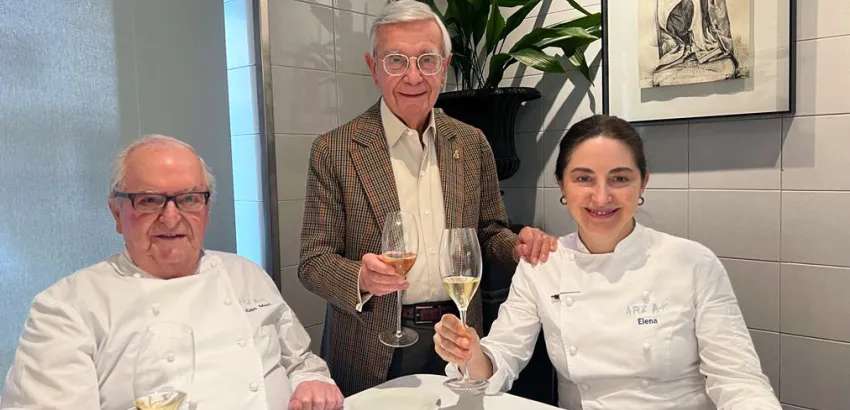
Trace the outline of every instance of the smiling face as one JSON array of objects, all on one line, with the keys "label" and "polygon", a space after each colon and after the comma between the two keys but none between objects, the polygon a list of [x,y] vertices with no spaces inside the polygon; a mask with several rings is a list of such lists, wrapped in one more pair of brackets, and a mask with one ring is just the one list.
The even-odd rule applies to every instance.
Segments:
[{"label": "smiling face", "polygon": [[577,222],[579,235],[588,247],[602,248],[602,252],[611,251],[616,244],[630,233],[632,228],[632,221],[648,178],[642,176],[635,159],[635,155],[625,143],[605,136],[597,136],[585,140],[574,147],[561,177],[560,187],[570,213]]},{"label": "smiling face", "polygon": [[[188,212],[178,209],[173,201],[169,201],[162,212],[145,213],[135,210],[130,200],[125,198],[113,198],[110,202],[110,208],[116,223],[116,231],[123,235],[128,252],[133,262],[150,275],[166,279],[193,274],[197,267],[209,218],[209,204],[194,212]],[[187,148],[176,144],[162,143],[153,143],[135,148],[126,158],[122,191],[130,193],[161,193],[169,195],[192,191],[207,191],[203,166],[196,154]]]},{"label": "smiling face", "polygon": [[[380,88],[384,101],[392,112],[410,128],[423,131],[429,115],[444,85],[446,70],[450,63],[450,57],[444,56],[442,67],[436,75],[423,75],[418,68],[415,58],[427,53],[443,54],[442,36],[438,24],[432,20],[415,21],[386,24],[379,27],[376,32],[376,43],[374,54],[366,53],[365,58],[375,83]],[[383,59],[390,54],[402,54],[408,56],[409,64],[404,74],[399,76],[391,76],[384,70]]]}]

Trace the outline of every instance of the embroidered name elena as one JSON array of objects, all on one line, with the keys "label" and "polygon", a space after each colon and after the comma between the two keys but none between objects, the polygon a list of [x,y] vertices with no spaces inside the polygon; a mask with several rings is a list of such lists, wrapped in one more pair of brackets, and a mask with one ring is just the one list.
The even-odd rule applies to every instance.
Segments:
[{"label": "embroidered name elena", "polygon": [[638,318],[636,322],[640,325],[646,325],[657,324],[658,320],[654,318]]}]

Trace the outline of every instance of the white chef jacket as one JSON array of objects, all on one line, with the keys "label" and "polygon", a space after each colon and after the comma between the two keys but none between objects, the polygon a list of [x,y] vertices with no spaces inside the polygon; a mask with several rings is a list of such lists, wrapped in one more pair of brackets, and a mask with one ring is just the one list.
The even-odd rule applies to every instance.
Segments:
[{"label": "white chef jacket", "polygon": [[[482,349],[492,360],[495,372],[490,380],[489,393],[508,390],[531,356],[539,333],[542,328],[548,353],[558,375],[559,406],[572,410],[706,410],[713,409],[782,410],[761,367],[725,269],[711,251],[698,243],[659,232],[637,224],[633,232],[609,254],[590,254],[575,233],[560,238],[558,249],[550,255],[548,262],[533,266],[523,260],[519,263],[507,300],[503,304],[488,336],[481,340]],[[457,375],[457,366],[448,365],[447,374]]]},{"label": "white chef jacket", "polygon": [[35,297],[17,349],[14,362],[8,373],[0,409],[124,410],[133,407],[133,366],[144,331],[150,324],[162,321],[185,323],[193,328],[195,345],[195,375],[186,399],[204,410],[286,410],[292,391],[304,380],[319,380],[332,383],[325,361],[309,351],[309,336],[264,270],[249,260],[233,254],[211,251],[204,251],[198,270],[194,275],[167,280],[152,277],[133,264],[126,251],[105,261],[81,270],[61,280]]}]

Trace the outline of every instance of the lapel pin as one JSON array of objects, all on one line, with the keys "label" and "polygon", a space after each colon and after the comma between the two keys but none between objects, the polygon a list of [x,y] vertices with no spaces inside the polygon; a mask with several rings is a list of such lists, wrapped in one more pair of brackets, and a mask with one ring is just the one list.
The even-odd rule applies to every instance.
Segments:
[{"label": "lapel pin", "polygon": [[454,150],[453,157],[456,160],[460,159],[460,151],[458,150]]}]

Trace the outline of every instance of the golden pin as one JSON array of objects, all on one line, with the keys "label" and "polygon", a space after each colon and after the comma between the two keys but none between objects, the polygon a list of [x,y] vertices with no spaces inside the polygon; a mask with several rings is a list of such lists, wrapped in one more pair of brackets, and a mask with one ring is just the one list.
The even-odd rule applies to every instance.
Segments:
[{"label": "golden pin", "polygon": [[460,159],[460,152],[459,150],[455,150],[453,154],[453,158],[456,160]]}]

